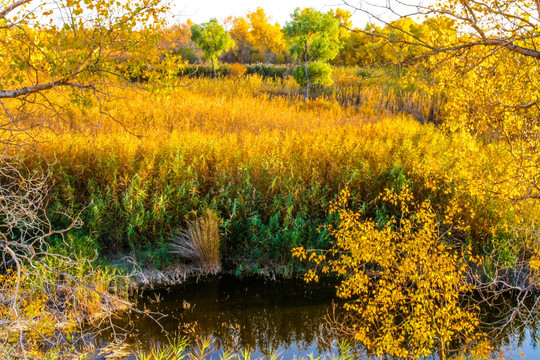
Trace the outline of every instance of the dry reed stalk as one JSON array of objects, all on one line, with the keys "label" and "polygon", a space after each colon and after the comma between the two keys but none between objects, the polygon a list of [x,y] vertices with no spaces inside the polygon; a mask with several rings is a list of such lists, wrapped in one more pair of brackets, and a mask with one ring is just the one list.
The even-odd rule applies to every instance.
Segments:
[{"label": "dry reed stalk", "polygon": [[203,272],[212,274],[216,274],[221,270],[221,266],[219,245],[220,241],[219,234],[219,219],[213,210],[208,209],[199,217],[189,223],[186,229],[180,231],[174,235],[170,247],[172,253],[178,254],[183,258],[192,261],[200,266]]}]

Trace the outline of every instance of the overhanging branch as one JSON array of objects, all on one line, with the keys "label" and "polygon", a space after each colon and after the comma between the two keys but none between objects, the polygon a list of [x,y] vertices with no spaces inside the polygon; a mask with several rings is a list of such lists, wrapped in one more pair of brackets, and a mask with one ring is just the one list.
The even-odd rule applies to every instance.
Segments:
[{"label": "overhanging branch", "polygon": [[19,7],[20,7],[27,3],[29,3],[33,0],[19,0],[8,6],[2,10],[0,10],[0,19],[5,19],[6,16],[11,12]]},{"label": "overhanging branch", "polygon": [[[516,45],[515,42],[519,40],[528,40],[539,37],[538,32],[539,27],[512,14],[501,13],[491,10],[492,12],[507,18],[517,18],[521,21],[527,23],[528,27],[527,35],[516,35],[506,38],[493,38],[488,36],[484,30],[478,24],[477,15],[474,9],[470,7],[468,1],[462,0],[462,4],[468,12],[468,16],[460,16],[447,10],[439,9],[417,5],[407,4],[406,2],[396,1],[399,5],[411,8],[417,8],[415,12],[401,15],[394,11],[389,3],[384,5],[370,4],[371,7],[387,9],[391,11],[401,19],[406,18],[411,18],[415,16],[434,14],[448,17],[469,24],[475,31],[478,35],[480,39],[444,47],[439,47],[425,42],[408,31],[397,26],[394,26],[390,20],[385,20],[380,16],[375,15],[373,11],[365,8],[352,5],[350,1],[342,0],[344,5],[361,12],[375,19],[391,29],[401,32],[412,40],[399,39],[395,40],[384,34],[360,29],[349,30],[362,33],[371,36],[384,39],[390,42],[422,47],[430,50],[430,54],[420,56],[423,57],[444,52],[449,52],[479,46],[493,46],[505,48],[521,55],[534,58],[540,60],[540,51],[530,47]],[[540,18],[540,0],[535,0],[535,1]]]},{"label": "overhanging branch", "polygon": [[12,90],[0,90],[0,99],[11,98],[15,98],[26,95],[43,91],[51,89],[60,86],[65,86],[78,88],[83,89],[95,89],[94,85],[85,85],[73,83],[66,80],[61,80],[59,81],[54,81],[42,84],[35,85]]}]

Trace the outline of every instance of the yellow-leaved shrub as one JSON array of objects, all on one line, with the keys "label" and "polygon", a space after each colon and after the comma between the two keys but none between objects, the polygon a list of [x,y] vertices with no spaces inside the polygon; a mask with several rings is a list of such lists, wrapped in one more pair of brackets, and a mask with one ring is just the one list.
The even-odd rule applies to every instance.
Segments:
[{"label": "yellow-leaved shrub", "polygon": [[[331,205],[331,211],[339,216],[339,225],[326,227],[334,242],[332,249],[323,253],[299,248],[293,249],[293,256],[316,264],[316,270],[311,269],[305,275],[306,281],[318,280],[318,272],[325,274],[337,274],[341,279],[337,292],[338,297],[348,300],[344,306],[351,319],[345,332],[351,335],[365,347],[367,351],[403,358],[422,358],[437,353],[442,360],[453,351],[471,351],[482,358],[490,355],[484,336],[477,332],[479,321],[475,307],[470,306],[461,296],[472,291],[473,287],[466,280],[466,269],[465,254],[444,242],[445,231],[429,200],[416,201],[409,187],[396,191],[386,190],[378,196],[382,202],[396,210],[386,223],[380,224],[359,211],[352,210],[347,206],[351,193],[347,190],[342,191],[338,200]],[[456,343],[460,344],[459,350],[451,347]]]}]

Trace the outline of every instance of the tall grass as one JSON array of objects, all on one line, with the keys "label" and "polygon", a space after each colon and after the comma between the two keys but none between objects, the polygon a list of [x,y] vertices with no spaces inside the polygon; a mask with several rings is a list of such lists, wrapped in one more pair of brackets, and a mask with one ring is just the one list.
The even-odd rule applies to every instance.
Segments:
[{"label": "tall grass", "polygon": [[[139,350],[134,353],[137,360],[203,360],[208,359],[231,360],[249,360],[253,359],[284,360],[285,358],[278,353],[270,354],[263,357],[258,357],[254,356],[249,348],[243,349],[239,351],[235,351],[231,349],[224,349],[218,358],[215,353],[217,349],[210,339],[203,339],[196,342],[195,346],[191,345],[186,339],[182,338],[175,340],[170,340],[169,345],[159,346],[153,346],[147,350]],[[329,354],[316,356],[312,355],[302,356],[298,357],[294,356],[293,360],[351,360],[363,355],[356,354],[352,346],[341,340],[338,344],[338,355]]]},{"label": "tall grass", "polygon": [[[55,217],[55,211],[82,212],[84,226],[73,235],[80,238],[87,236],[95,240],[102,254],[133,252],[144,255],[140,260],[154,266],[174,262],[167,249],[172,234],[206,209],[212,209],[223,221],[220,229],[224,235],[220,253],[225,266],[236,266],[244,261],[257,266],[290,263],[290,248],[300,245],[319,248],[328,247],[325,233],[316,231],[320,225],[333,221],[327,212],[329,204],[346,185],[351,190],[353,205],[365,208],[366,216],[385,218],[386,210],[376,199],[383,189],[409,185],[417,199],[431,198],[438,215],[454,228],[453,236],[456,243],[473,242],[478,250],[497,247],[498,239],[511,237],[509,224],[513,222],[517,204],[509,205],[507,200],[493,195],[499,185],[495,180],[504,169],[492,162],[493,157],[505,161],[505,153],[499,144],[485,145],[465,134],[445,134],[432,125],[423,125],[405,116],[393,116],[383,110],[367,106],[357,109],[344,107],[330,100],[314,101],[304,105],[288,97],[270,95],[263,90],[280,84],[253,75],[241,80],[220,80],[200,79],[166,92],[152,92],[135,88],[127,88],[117,92],[116,100],[100,105],[115,121],[103,116],[98,129],[95,125],[100,113],[97,102],[79,108],[67,103],[69,127],[53,123],[57,135],[50,136],[45,132],[35,133],[41,142],[40,153],[52,163],[54,186],[49,209],[56,226],[62,226],[61,217]],[[25,159],[26,166],[41,166],[43,158],[30,156]],[[124,126],[141,138],[126,133]]]},{"label": "tall grass", "polygon": [[221,270],[220,249],[219,219],[213,210],[207,209],[202,215],[189,223],[186,229],[181,230],[174,235],[170,246],[171,252],[180,255],[182,258],[190,260],[202,268],[204,273],[215,274]]},{"label": "tall grass", "polygon": [[[332,102],[346,108],[352,108],[366,114],[386,113],[395,115],[406,114],[421,122],[442,123],[441,110],[444,103],[444,96],[428,90],[417,84],[404,80],[403,75],[409,73],[408,69],[397,70],[391,67],[364,68],[358,67],[334,67],[332,76],[334,84],[328,87],[322,87],[314,86],[311,90],[311,97],[325,103]],[[235,76],[238,85],[249,83],[249,90],[256,94],[263,93],[275,97],[284,97],[295,101],[302,96],[303,91],[291,76],[294,66],[268,65],[259,64],[247,66],[247,72],[248,76],[243,79],[238,78],[242,76]],[[222,70],[227,75],[234,66],[230,65],[224,65]],[[212,72],[210,67],[201,73],[208,77],[212,77]],[[427,77],[423,81],[429,82],[428,75],[423,75],[418,71],[417,76]],[[192,69],[186,68],[186,74],[197,74]],[[230,88],[230,83],[222,82],[218,87],[225,86]],[[206,79],[200,79],[204,83]]]}]

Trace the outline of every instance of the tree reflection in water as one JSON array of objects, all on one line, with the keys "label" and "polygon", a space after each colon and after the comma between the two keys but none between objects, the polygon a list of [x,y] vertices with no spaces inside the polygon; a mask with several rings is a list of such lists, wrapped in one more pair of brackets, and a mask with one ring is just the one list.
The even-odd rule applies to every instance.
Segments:
[{"label": "tree reflection in water", "polygon": [[[193,340],[210,337],[216,349],[242,350],[249,349],[257,356],[279,352],[283,358],[312,354],[317,355],[335,351],[336,339],[343,338],[336,324],[346,322],[345,314],[339,310],[340,305],[332,306],[335,301],[335,282],[325,281],[309,285],[300,280],[282,280],[274,281],[256,277],[238,278],[224,275],[190,282],[169,289],[146,291],[140,294],[139,307],[166,314],[159,325],[149,318],[135,314],[118,321],[117,325],[133,330],[127,341],[134,347],[145,349],[158,344],[168,344],[168,337],[186,336]],[[538,343],[538,302],[540,298],[534,294],[523,300],[517,294],[507,293],[496,297],[487,298],[477,295],[467,300],[478,304],[480,321],[479,333],[484,333],[489,341],[496,359],[522,347],[529,358],[540,356],[540,350],[533,345]],[[449,350],[450,355],[463,354],[460,342],[453,342]],[[357,344],[358,357],[370,356]],[[108,336],[103,335],[97,343],[106,341]],[[435,350],[433,358],[439,358]]]},{"label": "tree reflection in water", "polygon": [[[518,292],[506,291],[495,293],[476,293],[469,297],[462,300],[478,307],[478,314],[480,321],[477,331],[479,338],[484,339],[491,350],[489,359],[527,359],[540,358],[539,337],[540,307],[540,292]],[[339,311],[327,318],[324,339],[332,339],[347,336],[356,320],[349,314],[343,311]],[[472,358],[468,349],[470,345],[454,339],[447,351],[446,358],[455,359],[467,359]],[[356,344],[357,353],[359,357],[376,358],[376,354],[368,353],[363,349],[361,344]],[[433,355],[428,359],[441,359],[437,349],[433,349]],[[382,359],[394,359],[394,357],[382,355]]]},{"label": "tree reflection in water", "polygon": [[[220,349],[232,349],[236,350],[249,349],[259,355],[270,354],[274,352],[286,353],[291,356],[306,353],[323,353],[329,350],[328,345],[321,337],[322,328],[335,300],[335,284],[327,282],[316,284],[307,284],[300,280],[283,280],[275,281],[257,277],[238,278],[226,275],[189,282],[169,289],[142,292],[140,297],[139,306],[148,310],[166,314],[159,325],[150,319],[133,313],[130,319],[119,320],[118,325],[132,329],[132,335],[127,339],[135,339],[140,347],[144,348],[159,343],[167,343],[167,336],[172,337],[185,335],[193,339],[211,337],[215,346]],[[167,333],[162,332],[161,325]]]}]

